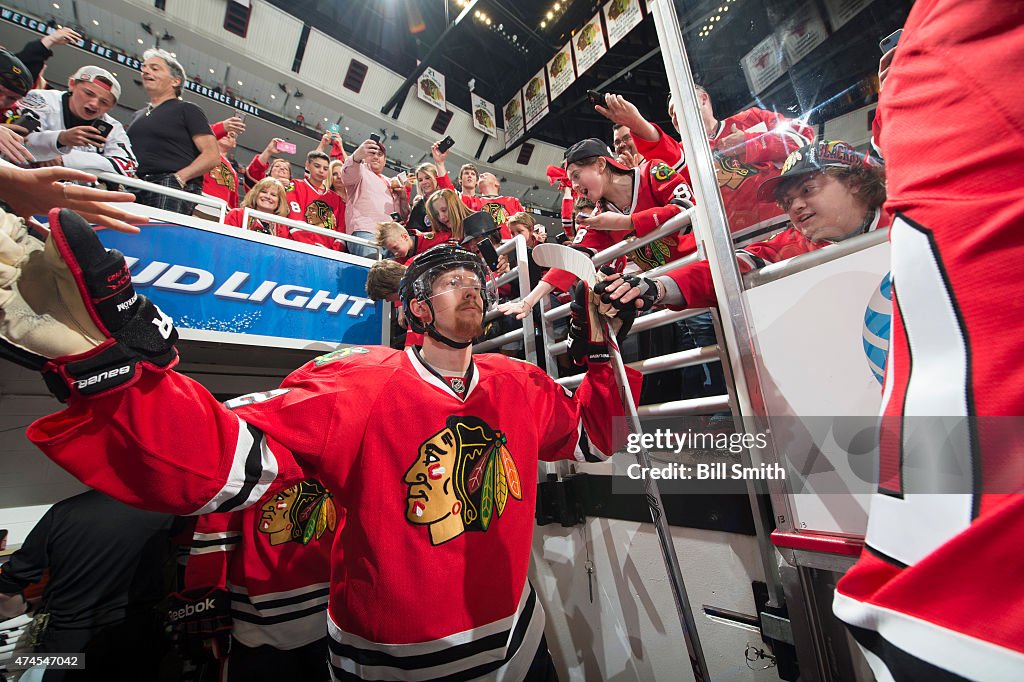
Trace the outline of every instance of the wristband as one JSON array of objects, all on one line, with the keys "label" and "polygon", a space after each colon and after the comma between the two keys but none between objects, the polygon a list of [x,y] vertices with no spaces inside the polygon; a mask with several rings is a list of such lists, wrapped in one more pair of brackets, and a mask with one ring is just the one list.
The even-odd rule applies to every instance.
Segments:
[{"label": "wristband", "polygon": [[184,189],[186,185],[185,181],[183,181],[179,174],[180,173],[174,173],[173,176],[178,183],[181,189]]}]

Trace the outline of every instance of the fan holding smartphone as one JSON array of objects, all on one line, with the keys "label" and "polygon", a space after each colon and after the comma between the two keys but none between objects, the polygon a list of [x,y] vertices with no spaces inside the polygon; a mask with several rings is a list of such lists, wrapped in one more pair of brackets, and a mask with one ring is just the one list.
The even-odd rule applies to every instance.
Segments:
[{"label": "fan holding smartphone", "polygon": [[122,125],[108,114],[121,95],[121,85],[108,70],[94,66],[83,66],[71,76],[68,83],[67,112],[64,106],[64,93],[58,90],[33,90],[21,100],[22,114],[21,118],[35,128],[26,138],[25,144],[40,166],[60,165],[92,173],[100,172],[133,173],[137,165],[129,139]]}]

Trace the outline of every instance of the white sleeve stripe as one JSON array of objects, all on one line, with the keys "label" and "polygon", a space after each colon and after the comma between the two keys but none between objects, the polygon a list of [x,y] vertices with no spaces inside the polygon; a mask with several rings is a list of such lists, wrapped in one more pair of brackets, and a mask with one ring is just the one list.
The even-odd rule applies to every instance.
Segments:
[{"label": "white sleeve stripe", "polygon": [[214,545],[206,547],[194,547],[189,550],[189,555],[194,556],[212,553],[221,553],[233,551],[236,549],[236,545],[225,546],[227,545]]},{"label": "white sleeve stripe", "polygon": [[200,541],[219,540],[237,537],[241,537],[241,532],[237,531],[223,531],[225,532],[205,533],[195,532],[193,535],[193,541]]},{"label": "white sleeve stripe", "polygon": [[259,500],[276,477],[278,470],[276,459],[266,444],[266,440],[261,431],[239,419],[238,436],[229,474],[224,486],[204,505],[191,515],[231,511],[247,507]]}]

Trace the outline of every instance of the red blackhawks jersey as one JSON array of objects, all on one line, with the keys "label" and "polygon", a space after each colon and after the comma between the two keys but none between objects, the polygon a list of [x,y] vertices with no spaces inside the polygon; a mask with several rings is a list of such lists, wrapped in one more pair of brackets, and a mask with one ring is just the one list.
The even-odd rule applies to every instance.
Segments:
[{"label": "red blackhawks jersey", "polygon": [[[633,179],[632,204],[625,207],[619,207],[603,199],[599,201],[594,213],[611,212],[630,215],[634,230],[602,231],[588,228],[582,224],[578,226],[572,245],[596,253],[630,237],[647,235],[672,217],[693,205],[688,172],[685,168],[679,173],[661,161],[646,161],[629,171]],[[645,272],[696,251],[694,238],[688,225],[680,233],[661,238],[628,254],[628,258]],[[575,280],[574,276],[562,270],[552,269],[541,278],[561,291],[567,291]]]},{"label": "red blackhawks jersey", "polygon": [[[770,263],[778,262],[831,245],[836,242],[827,240],[811,241],[794,228],[789,228],[764,241],[755,243],[736,251],[737,263],[742,274],[760,268]],[[666,273],[676,284],[682,294],[688,308],[717,307],[717,302],[708,262],[702,260]],[[876,210],[865,227],[864,232],[888,228],[888,222],[880,210]]]},{"label": "red blackhawks jersey", "polygon": [[[623,413],[612,369],[605,363],[593,364],[573,397],[536,366],[497,355],[475,355],[465,376],[446,380],[422,361],[415,350],[350,347],[324,355],[292,373],[277,390],[240,397],[222,405],[200,384],[176,372],[148,373],[124,391],[89,399],[72,398],[66,410],[30,425],[28,436],[53,459],[87,484],[133,505],[182,514],[236,511],[263,500],[267,493],[315,475],[330,490],[346,515],[332,553],[328,627],[331,670],[341,679],[524,679],[543,636],[544,610],[526,577],[534,528],[538,460],[602,458],[625,440],[612,426]],[[634,398],[639,394],[640,374],[629,370]],[[531,405],[528,411],[506,409],[508,405]]]},{"label": "red blackhawks jersey", "polygon": [[218,588],[230,592],[234,638],[249,647],[268,645],[278,649],[294,649],[321,639],[326,633],[330,570],[330,554],[338,522],[332,494],[314,479],[308,479],[268,495],[258,503],[241,511],[202,515],[196,521],[185,576],[185,589]]},{"label": "red blackhawks jersey", "polygon": [[[882,407],[878,493],[872,497],[864,551],[837,585],[833,609],[866,652],[877,679],[1024,680],[1024,463],[1020,415],[1024,415],[1024,297],[1019,296],[1024,250],[1024,195],[1019,188],[1024,166],[1020,113],[1024,108],[1024,91],[1010,74],[1024,73],[1024,30],[1019,3],[919,0],[912,7],[879,101],[877,140],[887,164],[887,209],[894,217],[890,231],[893,312]],[[985,143],[972,140],[977,131],[984,131]]]},{"label": "red blackhawks jersey", "polygon": [[[327,229],[344,232],[344,203],[339,195],[330,189],[326,190],[315,188],[306,178],[296,182],[286,195],[289,207],[289,218]],[[330,248],[339,248],[340,240],[333,240],[323,235],[293,229],[292,236],[296,241],[325,245]]]},{"label": "red blackhawks jersey", "polygon": [[[778,175],[782,164],[791,151],[811,143],[814,138],[813,128],[804,124],[761,109],[753,108],[739,113],[720,122],[710,142],[719,188],[735,243],[742,244],[761,237],[788,219],[773,201],[762,202],[757,199],[758,188],[767,180]],[[686,165],[682,144],[666,134],[657,124],[653,124],[659,133],[658,140],[651,142],[634,134],[633,139],[640,154],[649,159],[660,159],[678,169]],[[740,130],[745,131],[744,160],[723,154],[715,145],[731,132],[734,125]]]},{"label": "red blackhawks jersey", "polygon": [[238,176],[230,161],[221,155],[218,165],[204,175],[202,190],[204,194],[224,200],[227,204],[229,210],[239,207]]},{"label": "red blackhawks jersey", "polygon": [[518,198],[498,195],[478,195],[480,206],[478,210],[488,211],[500,229],[502,241],[511,239],[511,234],[507,225],[509,218],[517,213],[525,210]]}]

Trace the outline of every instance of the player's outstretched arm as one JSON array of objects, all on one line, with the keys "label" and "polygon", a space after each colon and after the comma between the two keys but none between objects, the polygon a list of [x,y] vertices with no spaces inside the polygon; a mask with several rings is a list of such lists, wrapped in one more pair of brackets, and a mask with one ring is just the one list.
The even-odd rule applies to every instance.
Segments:
[{"label": "player's outstretched arm", "polygon": [[[177,361],[176,332],[170,319],[132,287],[130,274],[121,253],[106,251],[87,222],[69,210],[50,212],[50,234],[45,246],[29,234],[20,218],[0,213],[0,356],[42,373],[48,387],[69,409],[32,424],[27,434],[45,453],[83,482],[133,506],[180,514],[194,514],[239,509],[256,502],[269,488],[305,477],[292,452],[308,453],[311,462],[322,451],[323,430],[298,428],[309,418],[328,419],[334,403],[332,396],[312,393],[304,374],[288,380],[284,389],[237,402],[236,412],[222,405],[201,385],[171,371]],[[267,397],[281,397],[266,405]]]}]

